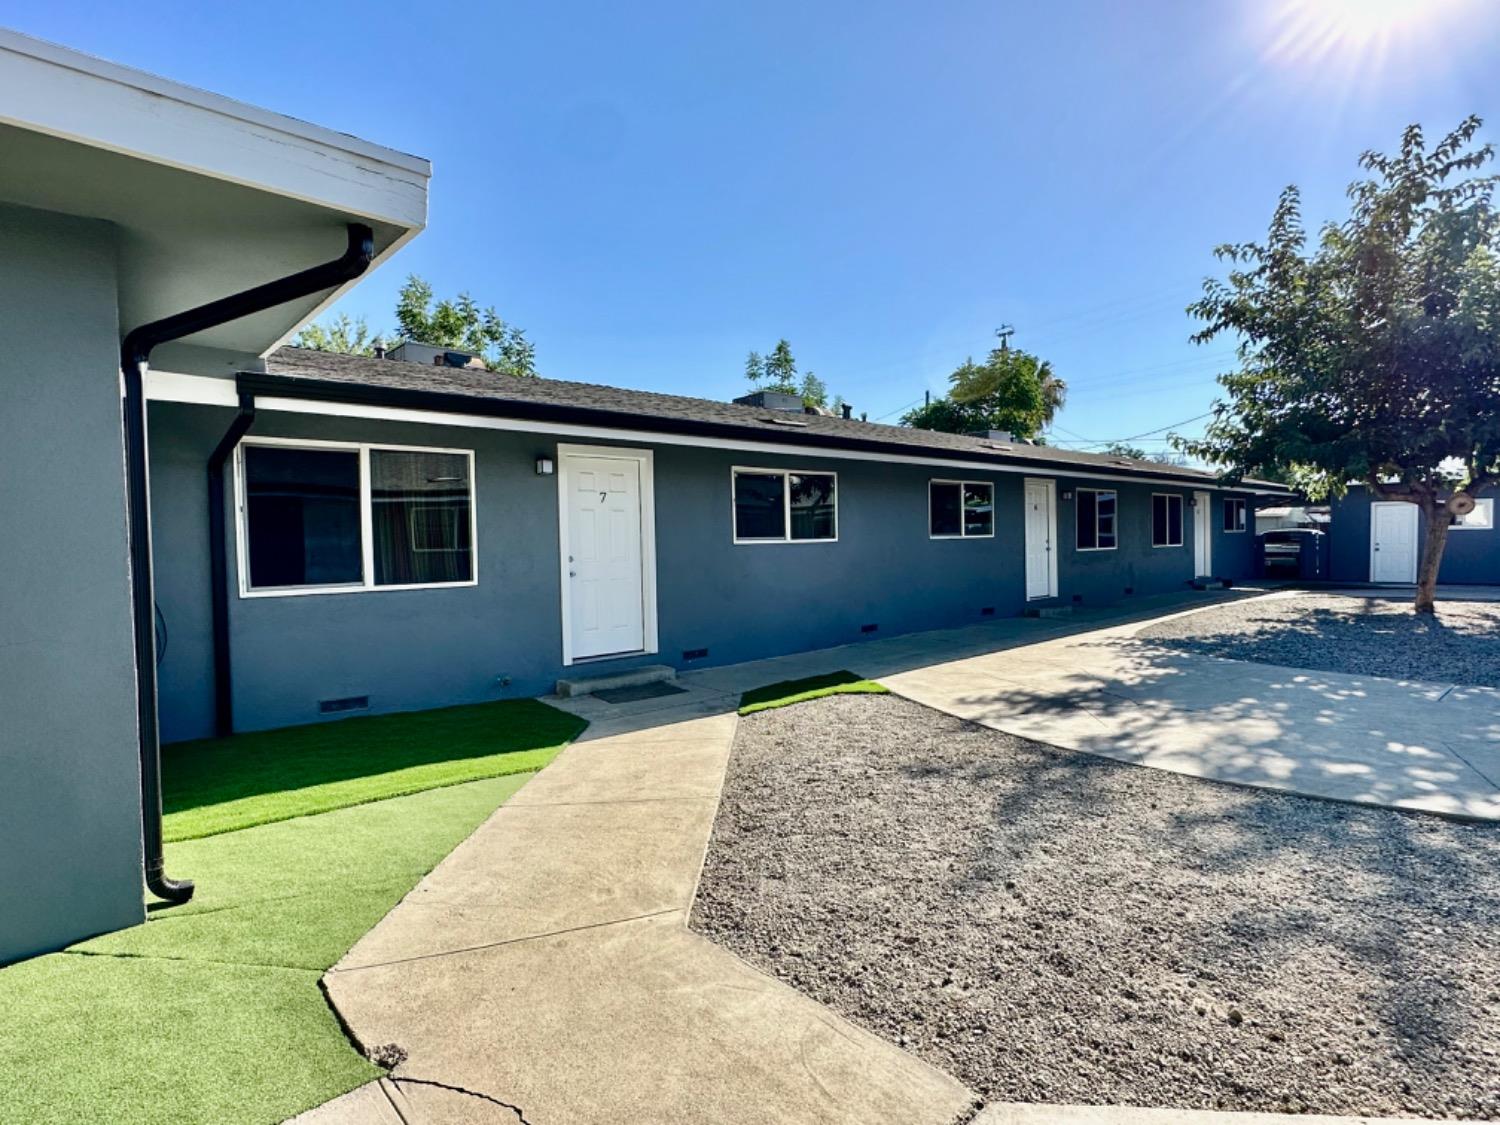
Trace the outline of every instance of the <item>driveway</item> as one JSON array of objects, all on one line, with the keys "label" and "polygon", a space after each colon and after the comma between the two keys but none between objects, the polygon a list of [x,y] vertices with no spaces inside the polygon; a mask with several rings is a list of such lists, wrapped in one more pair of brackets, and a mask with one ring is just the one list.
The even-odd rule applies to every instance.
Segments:
[{"label": "driveway", "polygon": [[1500,819],[1500,690],[1453,684],[1394,680],[1239,661],[1178,651],[1143,637],[1141,632],[1189,612],[1123,625],[904,671],[880,677],[888,688],[918,702],[1001,731],[1067,748],[1196,776],[1317,796],[1488,820]]}]

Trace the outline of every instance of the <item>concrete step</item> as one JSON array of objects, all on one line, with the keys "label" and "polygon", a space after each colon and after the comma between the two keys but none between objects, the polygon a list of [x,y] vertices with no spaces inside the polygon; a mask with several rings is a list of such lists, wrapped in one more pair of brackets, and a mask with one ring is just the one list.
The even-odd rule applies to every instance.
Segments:
[{"label": "concrete step", "polygon": [[1075,607],[1072,603],[1033,607],[1028,607],[1024,612],[1024,616],[1034,618],[1054,618],[1070,616],[1075,612]]},{"label": "concrete step", "polygon": [[676,669],[665,665],[653,665],[591,676],[580,676],[557,680],[556,693],[560,698],[572,698],[602,690],[647,685],[676,679]]}]

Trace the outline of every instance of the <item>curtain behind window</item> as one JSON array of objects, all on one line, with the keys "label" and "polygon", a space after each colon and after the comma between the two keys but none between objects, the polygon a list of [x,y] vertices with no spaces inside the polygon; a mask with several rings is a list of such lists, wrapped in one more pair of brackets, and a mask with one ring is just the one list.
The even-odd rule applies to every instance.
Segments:
[{"label": "curtain behind window", "polygon": [[375,585],[397,585],[471,581],[474,570],[471,537],[469,459],[461,454],[374,449],[369,452]]}]

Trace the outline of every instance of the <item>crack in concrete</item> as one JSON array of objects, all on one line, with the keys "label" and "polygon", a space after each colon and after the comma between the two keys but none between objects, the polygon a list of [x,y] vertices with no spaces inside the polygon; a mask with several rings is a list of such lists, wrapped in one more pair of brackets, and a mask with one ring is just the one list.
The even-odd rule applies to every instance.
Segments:
[{"label": "crack in concrete", "polygon": [[399,1088],[403,1083],[407,1083],[435,1088],[479,1099],[510,1111],[521,1125],[534,1125],[525,1116],[521,1108],[516,1105],[482,1092],[435,1080],[392,1075],[390,1081]]},{"label": "crack in concrete", "polygon": [[[328,972],[339,975],[452,956],[502,947],[514,944],[624,924],[681,912],[686,908],[680,906],[674,906],[643,914],[536,934],[527,935],[454,949],[379,962],[366,965],[355,965],[342,968],[335,967]],[[440,900],[433,905],[444,905]]]}]

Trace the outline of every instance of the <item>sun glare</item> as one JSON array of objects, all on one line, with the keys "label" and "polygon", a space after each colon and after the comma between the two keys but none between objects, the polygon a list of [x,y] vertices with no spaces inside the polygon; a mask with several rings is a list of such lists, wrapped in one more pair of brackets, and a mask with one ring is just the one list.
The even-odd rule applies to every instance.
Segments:
[{"label": "sun glare", "polygon": [[1425,39],[1451,24],[1453,16],[1472,4],[1473,0],[1283,0],[1268,6],[1274,11],[1273,38],[1267,53],[1272,60],[1285,63],[1321,63],[1341,61],[1365,64],[1376,63],[1392,52]]}]

